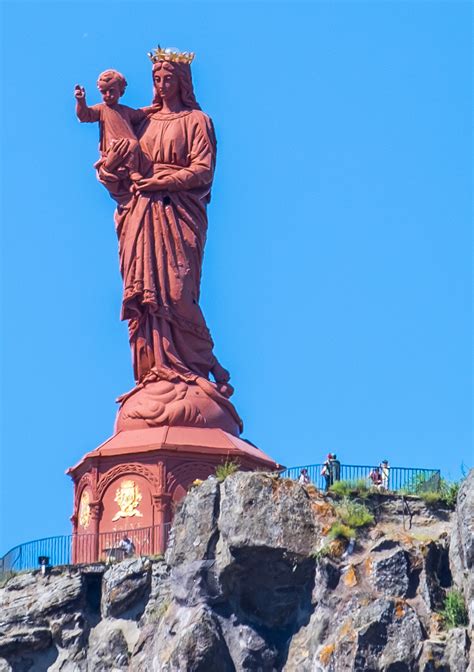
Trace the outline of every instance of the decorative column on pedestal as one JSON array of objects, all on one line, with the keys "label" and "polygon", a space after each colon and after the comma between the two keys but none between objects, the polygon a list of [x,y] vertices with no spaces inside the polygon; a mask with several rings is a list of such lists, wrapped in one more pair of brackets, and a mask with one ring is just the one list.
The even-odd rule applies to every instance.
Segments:
[{"label": "decorative column on pedestal", "polygon": [[87,561],[90,562],[94,562],[98,560],[100,556],[100,544],[99,529],[102,505],[100,501],[95,501],[90,503],[90,532],[88,536],[90,537],[90,544],[87,543],[86,552],[90,550],[90,556]]}]

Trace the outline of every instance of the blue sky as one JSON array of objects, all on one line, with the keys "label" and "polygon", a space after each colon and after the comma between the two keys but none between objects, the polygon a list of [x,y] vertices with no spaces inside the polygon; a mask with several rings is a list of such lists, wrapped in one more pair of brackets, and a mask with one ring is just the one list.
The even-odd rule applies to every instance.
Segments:
[{"label": "blue sky", "polygon": [[97,156],[98,131],[94,125],[79,125],[74,114],[73,84],[85,85],[90,103],[100,102],[94,85],[99,72],[111,66],[123,72],[130,83],[123,103],[139,107],[151,101],[151,74],[146,52],[158,43],[197,52],[193,70],[197,99],[215,123],[219,146],[202,287],[202,304],[222,363],[231,370],[235,403],[245,422],[244,435],[286,466],[317,462],[329,451],[337,452],[343,463],[365,464],[387,457],[393,465],[439,467],[449,479],[473,463],[472,408],[471,71],[470,2],[340,2],[303,3],[127,3],[3,3],[2,136],[2,391],[0,553],[20,541],[69,532],[73,486],[63,471],[112,434],[116,396],[133,386],[126,326],[119,321],[121,290],[111,199],[96,181],[92,166]]}]

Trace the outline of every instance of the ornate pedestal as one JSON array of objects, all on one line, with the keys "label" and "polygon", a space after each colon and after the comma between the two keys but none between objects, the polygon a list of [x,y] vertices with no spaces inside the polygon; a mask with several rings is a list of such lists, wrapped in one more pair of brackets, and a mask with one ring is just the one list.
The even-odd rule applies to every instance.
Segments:
[{"label": "ornate pedestal", "polygon": [[205,479],[214,472],[217,465],[229,460],[238,461],[242,470],[276,470],[280,468],[273,460],[251,444],[218,428],[182,427],[158,427],[120,431],[67,471],[74,481],[74,512],[72,517],[74,536],[73,554],[75,562],[91,562],[101,559],[116,558],[124,552],[119,547],[124,535],[132,541],[137,553],[154,554],[163,553],[175,506],[195,479]]}]

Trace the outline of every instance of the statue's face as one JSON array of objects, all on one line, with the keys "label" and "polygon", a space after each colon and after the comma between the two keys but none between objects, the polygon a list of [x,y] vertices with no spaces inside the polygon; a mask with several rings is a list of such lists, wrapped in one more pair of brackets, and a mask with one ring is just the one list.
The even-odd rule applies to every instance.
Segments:
[{"label": "statue's face", "polygon": [[179,82],[178,77],[172,66],[167,63],[162,63],[153,73],[153,77],[155,88],[161,99],[170,99],[174,98],[178,95],[179,87]]},{"label": "statue's face", "polygon": [[110,83],[106,83],[100,82],[98,87],[101,94],[103,100],[105,104],[110,106],[116,104],[120,98],[121,93],[117,82],[111,81]]}]

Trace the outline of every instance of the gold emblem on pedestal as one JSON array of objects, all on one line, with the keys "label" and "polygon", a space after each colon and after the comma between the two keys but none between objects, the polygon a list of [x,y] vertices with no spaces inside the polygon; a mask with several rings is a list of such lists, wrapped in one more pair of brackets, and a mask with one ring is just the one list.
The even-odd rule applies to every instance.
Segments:
[{"label": "gold emblem on pedestal", "polygon": [[91,516],[90,507],[90,495],[88,491],[84,491],[81,496],[79,508],[79,523],[83,528],[87,528],[89,525]]},{"label": "gold emblem on pedestal", "polygon": [[142,496],[136,483],[132,480],[125,480],[120,483],[120,487],[116,491],[116,495],[114,500],[118,505],[120,510],[116,513],[112,519],[112,521],[116,521],[122,518],[137,516],[138,517],[143,517],[143,514],[137,509],[142,499]]}]

